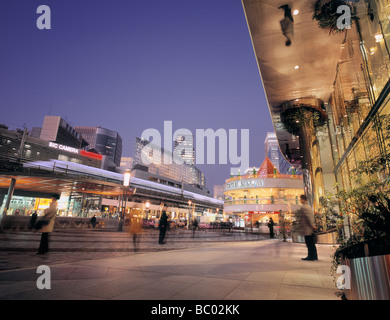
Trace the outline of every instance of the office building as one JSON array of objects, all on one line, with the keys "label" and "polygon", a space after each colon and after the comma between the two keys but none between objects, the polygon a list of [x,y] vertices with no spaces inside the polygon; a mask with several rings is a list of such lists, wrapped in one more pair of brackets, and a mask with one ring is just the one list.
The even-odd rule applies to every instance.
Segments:
[{"label": "office building", "polygon": [[144,179],[154,181],[176,187],[190,190],[202,194],[209,195],[210,193],[205,184],[205,176],[196,166],[183,163],[183,159],[169,151],[166,150],[147,141],[137,137],[136,140],[133,161],[133,169],[135,176]]},{"label": "office building", "polygon": [[122,153],[122,139],[118,132],[100,127],[101,126],[93,127],[89,127],[76,126],[74,130],[83,136],[83,137],[89,144],[88,148],[92,148],[101,154],[107,156],[116,166],[120,166],[120,164]]},{"label": "office building", "polygon": [[45,116],[43,123],[42,128],[34,127],[30,135],[34,137],[38,138],[42,140],[49,141],[57,143],[71,147],[82,149],[86,147],[89,143],[84,139],[83,139],[82,135],[76,131],[74,127],[69,124],[66,120],[59,116]]}]

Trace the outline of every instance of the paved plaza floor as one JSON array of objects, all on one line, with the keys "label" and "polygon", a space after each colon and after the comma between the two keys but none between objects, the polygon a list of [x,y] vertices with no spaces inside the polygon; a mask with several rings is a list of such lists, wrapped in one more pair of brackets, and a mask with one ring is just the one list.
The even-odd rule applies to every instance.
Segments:
[{"label": "paved plaza floor", "polygon": [[[50,246],[51,250],[47,255],[35,255],[36,249],[39,243],[39,235],[31,232],[0,232],[0,300],[7,300],[136,300],[333,300],[340,300],[331,272],[331,255],[334,249],[332,245],[318,245],[319,261],[301,261],[307,254],[306,246],[300,243],[284,242],[259,235],[232,235],[217,233],[197,233],[194,239],[189,232],[167,235],[165,246],[157,244],[157,232],[144,234],[140,242],[139,251],[134,252],[132,240],[127,233],[94,231],[55,232],[51,238]],[[50,270],[50,289],[38,289],[37,280],[42,274],[36,272],[40,265],[48,266]]]}]

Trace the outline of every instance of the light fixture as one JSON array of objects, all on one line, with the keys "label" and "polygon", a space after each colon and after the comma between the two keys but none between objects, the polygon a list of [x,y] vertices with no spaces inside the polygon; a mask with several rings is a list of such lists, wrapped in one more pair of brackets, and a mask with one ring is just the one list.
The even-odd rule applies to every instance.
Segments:
[{"label": "light fixture", "polygon": [[300,66],[299,65],[295,65],[294,69],[296,70],[300,68]]},{"label": "light fixture", "polygon": [[379,42],[383,40],[383,34],[379,32],[380,33],[377,33],[374,35],[376,42]]},{"label": "light fixture", "polygon": [[373,55],[375,53],[376,49],[375,47],[371,47],[370,50],[370,55]]},{"label": "light fixture", "polygon": [[299,14],[299,10],[297,9],[296,8],[293,12],[293,15],[298,15]]},{"label": "light fixture", "polygon": [[126,170],[126,172],[124,174],[123,186],[127,187],[131,184],[130,183],[131,174],[129,170]]}]

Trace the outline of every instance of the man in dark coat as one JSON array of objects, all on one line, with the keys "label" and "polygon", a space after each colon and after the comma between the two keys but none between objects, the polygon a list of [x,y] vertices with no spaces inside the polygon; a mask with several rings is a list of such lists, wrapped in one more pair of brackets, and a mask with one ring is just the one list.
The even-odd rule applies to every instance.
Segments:
[{"label": "man in dark coat", "polygon": [[270,238],[274,238],[274,233],[273,229],[274,225],[274,221],[273,221],[272,217],[271,217],[268,223],[268,225],[270,232]]},{"label": "man in dark coat", "polygon": [[164,240],[166,231],[168,224],[168,217],[166,213],[167,207],[168,206],[164,205],[163,208],[159,223],[159,244],[165,244]]}]

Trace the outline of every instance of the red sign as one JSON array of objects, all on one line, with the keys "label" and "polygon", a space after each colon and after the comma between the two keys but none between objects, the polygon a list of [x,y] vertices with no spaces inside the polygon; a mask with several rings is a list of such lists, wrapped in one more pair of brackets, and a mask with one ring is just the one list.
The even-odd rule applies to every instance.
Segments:
[{"label": "red sign", "polygon": [[86,157],[93,158],[93,159],[102,160],[102,155],[95,153],[83,150],[80,150],[80,154]]}]

